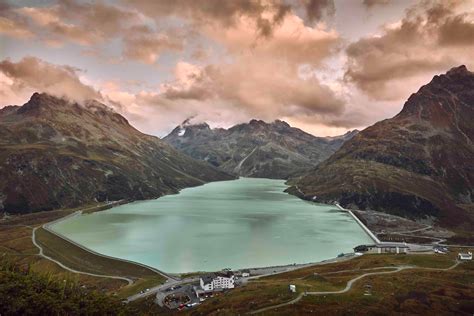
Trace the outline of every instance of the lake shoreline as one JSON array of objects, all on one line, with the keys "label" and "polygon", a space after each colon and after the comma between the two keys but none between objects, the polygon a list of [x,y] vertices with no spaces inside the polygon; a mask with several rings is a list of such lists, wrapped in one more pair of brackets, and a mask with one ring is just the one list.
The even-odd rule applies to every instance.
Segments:
[{"label": "lake shoreline", "polygon": [[[50,222],[46,223],[41,226],[42,228],[62,239],[64,242],[72,244],[93,255],[121,262],[125,262],[144,267],[152,271],[172,279],[175,279],[184,275],[213,273],[219,271],[192,271],[176,273],[169,273],[151,266],[135,261],[112,256],[100,253],[70,239],[62,234],[57,232],[50,228],[50,226],[77,216],[85,216],[96,212],[84,213],[80,210]],[[344,256],[325,259],[318,261],[303,263],[292,263],[280,265],[240,268],[234,269],[234,271],[249,270],[252,276],[249,279],[278,274],[318,265],[339,262],[349,260],[356,257],[354,253],[345,253]],[[97,211],[98,212],[103,211],[104,209]],[[272,273],[268,271],[274,271]]]},{"label": "lake shoreline", "polygon": [[122,262],[130,263],[139,266],[143,267],[168,278],[174,279],[173,275],[164,272],[158,269],[139,262],[116,257],[107,255],[93,250],[79,243],[74,241],[60,233],[51,228],[50,226],[72,218],[78,216],[83,216],[92,213],[83,213],[83,211],[79,210],[66,216],[44,224],[41,227],[50,233],[60,238],[64,241],[82,249],[83,250],[93,255],[104,258]]},{"label": "lake shoreline", "polygon": [[[244,185],[246,190],[244,194],[252,194],[254,188],[250,186],[249,189],[247,186],[249,183],[255,185],[261,189],[266,194],[270,194],[270,198],[276,197],[277,201],[274,202],[273,206],[280,204],[280,198],[284,206],[279,206],[281,210],[278,210],[279,217],[284,216],[278,220],[290,227],[296,227],[293,225],[296,225],[302,229],[304,229],[304,226],[299,226],[302,221],[305,222],[310,221],[309,226],[305,229],[309,228],[316,233],[310,233],[310,235],[304,235],[303,244],[301,244],[301,241],[295,241],[300,244],[298,248],[288,252],[286,250],[291,248],[291,244],[295,238],[300,239],[301,234],[299,233],[293,234],[293,236],[288,237],[284,231],[283,232],[281,227],[277,232],[271,232],[270,236],[264,235],[260,237],[267,236],[264,243],[259,246],[254,245],[254,251],[261,248],[260,254],[263,250],[265,254],[270,260],[265,260],[265,257],[260,257],[262,258],[255,260],[264,264],[258,264],[258,263],[255,265],[245,265],[245,259],[240,259],[234,262],[232,257],[222,261],[222,264],[219,266],[215,264],[219,261],[220,263],[220,258],[219,254],[216,254],[216,249],[211,247],[211,250],[205,250],[208,252],[213,253],[214,259],[211,259],[206,256],[202,259],[202,255],[200,261],[195,261],[196,269],[187,269],[184,267],[188,264],[184,264],[181,268],[185,268],[180,270],[179,267],[175,270],[168,270],[166,267],[170,262],[177,261],[177,264],[184,261],[183,254],[186,254],[186,249],[181,248],[183,244],[188,242],[189,238],[182,234],[177,232],[175,228],[171,231],[165,227],[166,232],[162,232],[160,237],[156,237],[151,236],[147,237],[144,235],[139,239],[127,240],[128,244],[124,247],[120,247],[120,243],[118,244],[114,244],[114,248],[118,246],[119,252],[121,251],[123,255],[117,255],[117,250],[108,251],[103,254],[109,257],[116,258],[119,260],[125,260],[138,263],[142,263],[146,265],[154,268],[161,271],[172,271],[166,274],[173,276],[187,274],[193,274],[204,271],[218,271],[224,268],[231,267],[235,270],[249,269],[257,271],[262,270],[270,270],[274,268],[279,270],[283,268],[288,268],[296,266],[304,266],[329,260],[333,260],[338,254],[343,253],[349,253],[353,251],[352,248],[360,243],[365,242],[358,239],[366,240],[366,236],[365,232],[361,231],[358,225],[354,230],[354,227],[349,228],[349,232],[355,231],[355,240],[348,238],[345,233],[347,231],[344,229],[344,236],[342,236],[340,231],[342,226],[353,225],[350,223],[348,223],[348,218],[342,217],[339,215],[331,215],[330,213],[334,214],[334,211],[340,212],[335,206],[331,205],[318,205],[304,201],[294,198],[298,201],[300,201],[305,204],[295,203],[293,200],[293,196],[292,196],[283,191],[288,186],[281,180],[268,179],[252,178],[240,178],[241,185]],[[114,214],[109,215],[107,214],[99,217],[95,217],[87,220],[88,223],[92,221],[92,225],[96,225],[93,223],[98,220],[101,221],[100,217],[107,218],[111,219],[115,224],[107,228],[106,223],[99,226],[95,229],[86,225],[86,227],[94,233],[93,237],[88,236],[87,229],[84,232],[84,224],[79,225],[79,230],[75,229],[74,231],[78,231],[82,234],[75,236],[80,236],[79,239],[69,238],[74,235],[64,233],[63,235],[62,232],[68,232],[67,225],[62,227],[62,229],[58,230],[53,227],[49,230],[56,234],[59,234],[66,239],[72,240],[83,247],[88,249],[101,255],[103,250],[105,246],[103,244],[100,249],[100,247],[95,248],[91,248],[85,243],[81,242],[81,238],[85,238],[93,241],[97,244],[95,241],[96,239],[100,244],[103,239],[97,236],[101,236],[105,233],[101,232],[105,229],[106,230],[115,229],[119,223],[120,229],[126,229],[115,232],[114,234],[120,234],[117,236],[122,236],[124,233],[127,234],[128,228],[128,222],[120,220],[125,216],[138,216],[139,220],[141,220],[141,218],[145,218],[148,223],[149,220],[153,221],[157,221],[148,215],[155,215],[156,211],[153,207],[153,212],[149,212],[150,204],[153,206],[154,201],[165,200],[164,202],[170,203],[169,197],[172,197],[173,201],[177,201],[176,196],[181,196],[182,194],[178,195],[174,195],[157,199],[150,200],[144,201],[126,201],[128,202],[120,207],[136,204],[134,202],[140,203],[140,206],[134,206],[131,208],[119,211]],[[134,253],[126,252],[130,245],[136,244],[140,247],[144,242],[148,242],[148,240],[166,240],[169,247],[175,248],[174,253],[171,257],[167,256],[158,256],[159,260],[165,260],[162,262],[165,262],[164,266],[159,264],[160,261],[157,261],[155,265],[150,265],[150,259],[153,260],[153,258],[148,257],[148,261],[144,260],[139,261],[134,259]],[[269,215],[265,210],[259,208],[261,207],[258,200],[255,203],[253,199],[250,200],[251,209],[244,211],[242,215],[238,215],[239,220],[244,220],[246,225],[257,225],[256,231],[260,233],[261,229],[258,223],[262,220],[266,222],[275,216],[273,208],[269,206],[271,210]],[[274,253],[275,249],[267,248],[269,243],[272,247],[274,243],[275,244],[279,244],[284,243],[279,248],[283,247],[279,253],[283,253],[288,257],[286,262],[282,260],[278,260],[280,256],[276,257],[272,256],[272,250]],[[226,232],[230,229],[232,232],[232,226],[225,226],[224,230],[225,232],[222,241],[219,234],[213,240],[218,237],[220,243],[225,243],[231,238],[233,244],[240,242],[234,239],[234,237],[230,237]],[[318,246],[318,239],[320,243],[321,238],[327,239],[328,238],[336,238],[332,241],[333,247],[326,247],[322,253],[319,249],[323,249]],[[206,187],[206,185],[202,186],[185,189],[184,194],[185,196],[189,196],[191,193],[195,195],[201,196],[200,194],[202,190],[200,188]],[[223,181],[221,182],[207,184],[210,185],[214,185],[214,188],[219,188],[225,183],[233,182],[237,184],[240,184],[234,181],[239,181],[238,179],[233,181]],[[317,225],[313,227],[313,223],[316,219],[316,222],[322,221],[325,226],[323,230],[318,229]],[[227,221],[227,217],[232,218],[236,215],[232,213],[224,213],[219,215],[224,218],[224,221]],[[186,215],[187,221],[191,218],[198,216],[199,218],[200,212],[198,208],[197,210],[192,212],[191,217],[187,216]],[[179,212],[173,209],[172,217],[179,217],[184,215]],[[130,229],[135,229],[133,234],[141,234],[141,229],[146,229],[146,227],[138,225],[140,230],[136,232],[136,227]],[[139,212],[135,213],[135,208],[148,210],[149,211],[143,214]],[[306,213],[300,213],[294,210],[298,210],[302,206]],[[252,209],[253,205],[257,205],[253,208],[259,210],[261,211],[254,213]],[[206,244],[206,239],[197,241],[201,244]],[[229,186],[227,193],[229,190],[233,193],[234,186]],[[253,255],[247,254],[247,256],[241,258],[254,258]],[[338,245],[341,245],[340,251],[334,251]],[[163,252],[162,250],[154,252],[165,254],[169,252],[167,251]],[[160,229],[157,225],[153,230],[160,231]],[[208,260],[202,261],[203,259],[209,259],[210,264],[204,263]],[[222,200],[222,196],[218,196],[216,199],[220,201]],[[162,221],[167,219],[159,217],[160,218],[159,222],[164,222]],[[207,199],[203,202],[207,209]],[[175,245],[173,238],[178,238]],[[308,247],[304,246],[310,242],[311,246]],[[328,223],[325,218],[332,219]],[[338,239],[346,239],[341,243]],[[239,253],[238,250],[233,250],[231,251]],[[266,264],[262,261],[266,261],[271,264]],[[222,218],[217,221],[222,223]],[[135,226],[137,226],[137,222],[134,220]],[[327,234],[326,231],[330,234],[325,237],[323,237]],[[207,192],[206,196],[212,195]],[[62,221],[58,221],[53,224],[59,223]],[[51,223],[47,227],[53,226]],[[243,233],[239,230],[239,235]],[[313,238],[311,234],[316,234]],[[205,267],[202,269],[197,266]],[[287,212],[289,211],[293,212],[290,214]],[[307,218],[308,214],[309,209],[309,218]],[[208,218],[209,214],[204,217]],[[206,264],[209,269],[205,268]],[[275,187],[274,183],[278,183]],[[306,214],[302,218],[302,214]],[[296,256],[292,255],[296,252]],[[195,258],[199,260],[199,256]],[[271,217],[267,219],[268,216],[273,216]],[[317,259],[312,261],[312,258]],[[233,204],[234,200],[231,199]],[[292,198],[288,199],[288,197],[292,197]],[[320,209],[316,208],[320,206]],[[260,248],[255,248],[256,247],[262,247]],[[236,196],[231,196],[234,198]],[[114,217],[109,217],[112,215]],[[288,223],[288,218],[290,220]],[[340,224],[343,222],[345,224]],[[359,234],[361,232],[364,234]],[[194,200],[191,201],[194,203]],[[144,223],[145,226],[147,223]],[[180,228],[177,229],[180,231]],[[174,234],[174,237],[171,235]],[[268,199],[268,195],[266,198]],[[281,239],[277,239],[281,237]],[[251,268],[247,267],[251,266]],[[84,221],[81,222],[85,223]],[[309,259],[311,260],[304,260]]]}]

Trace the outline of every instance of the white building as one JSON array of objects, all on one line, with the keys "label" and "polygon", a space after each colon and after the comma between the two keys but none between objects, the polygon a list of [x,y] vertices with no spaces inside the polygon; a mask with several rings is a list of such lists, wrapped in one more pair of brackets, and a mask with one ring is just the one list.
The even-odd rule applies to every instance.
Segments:
[{"label": "white building", "polygon": [[458,253],[458,259],[461,260],[472,260],[472,252],[469,252],[465,253]]},{"label": "white building", "polygon": [[201,289],[205,291],[212,291],[216,289],[230,289],[235,287],[235,278],[234,274],[230,271],[225,271],[227,272],[222,272],[214,274],[210,274],[200,277],[200,283]]},{"label": "white building", "polygon": [[359,253],[377,253],[379,254],[384,253],[405,254],[409,252],[410,248],[406,243],[398,243],[382,242],[380,243],[368,245],[360,245],[354,248],[354,252]]}]

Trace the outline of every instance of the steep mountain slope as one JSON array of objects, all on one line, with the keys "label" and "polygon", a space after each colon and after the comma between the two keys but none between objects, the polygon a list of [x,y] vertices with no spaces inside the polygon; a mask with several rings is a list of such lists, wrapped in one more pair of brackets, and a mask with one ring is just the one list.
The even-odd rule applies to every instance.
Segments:
[{"label": "steep mountain slope", "polygon": [[463,66],[449,70],[445,75],[435,76],[432,81],[410,97],[399,114],[392,118],[380,122],[362,131],[351,140],[345,143],[334,155],[301,178],[291,181],[295,185],[288,191],[308,199],[327,202],[337,200],[344,206],[365,209],[370,209],[399,214],[409,217],[421,217],[432,216],[438,218],[446,225],[472,225],[466,211],[460,208],[459,203],[473,203],[474,173],[474,75]]},{"label": "steep mountain slope", "polygon": [[198,185],[208,181],[232,179],[232,177],[202,162],[196,161],[179,152],[156,137],[143,134],[131,126],[126,119],[100,103],[93,101],[81,105],[48,95],[35,93],[27,103],[22,106],[9,106],[0,110],[0,210],[16,213],[35,211],[74,206],[96,200],[140,199],[153,198],[169,193],[176,193],[181,188]]},{"label": "steep mountain slope", "polygon": [[341,146],[343,142],[355,135],[357,131],[349,132],[345,135],[331,138],[316,137],[291,126],[285,122],[278,120],[272,123],[266,123],[260,120],[252,120],[248,123],[236,125],[228,129],[211,129],[206,123],[191,125],[186,122],[177,127],[168,135],[163,140],[194,158],[206,161],[224,171],[242,176],[284,179],[296,172],[312,167],[327,158]]}]

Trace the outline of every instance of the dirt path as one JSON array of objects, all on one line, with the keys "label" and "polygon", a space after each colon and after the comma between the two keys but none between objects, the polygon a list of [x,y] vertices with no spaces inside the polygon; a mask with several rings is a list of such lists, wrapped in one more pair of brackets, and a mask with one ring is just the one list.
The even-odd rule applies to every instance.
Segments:
[{"label": "dirt path", "polygon": [[391,271],[373,272],[365,273],[348,281],[345,288],[341,290],[337,291],[304,292],[299,294],[296,298],[290,301],[283,303],[263,308],[251,312],[248,314],[256,314],[271,310],[290,305],[294,304],[301,300],[304,296],[309,295],[321,295],[342,294],[347,292],[352,289],[353,284],[359,280],[368,276],[377,275],[391,274],[399,272],[404,270],[411,269],[433,270],[438,271],[446,271],[451,270],[457,267],[461,263],[457,260],[453,265],[447,268],[425,268],[414,266],[401,266],[395,267],[391,266],[374,268],[373,270],[380,269],[395,269]]},{"label": "dirt path", "polygon": [[43,248],[37,243],[36,238],[36,231],[38,227],[33,228],[33,229],[31,238],[34,245],[39,249],[39,253],[38,255],[46,259],[55,263],[61,267],[62,268],[70,272],[78,274],[82,274],[97,277],[106,278],[117,279],[126,281],[129,285],[133,284],[133,280],[125,277],[118,276],[104,275],[96,274],[75,270],[66,266],[62,263],[61,262],[50,257],[44,254]]}]

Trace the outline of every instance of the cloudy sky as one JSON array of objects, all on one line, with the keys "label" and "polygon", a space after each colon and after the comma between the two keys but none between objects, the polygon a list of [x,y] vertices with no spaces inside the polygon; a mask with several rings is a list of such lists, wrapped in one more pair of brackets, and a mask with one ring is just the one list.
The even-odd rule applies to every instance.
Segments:
[{"label": "cloudy sky", "polygon": [[145,0],[89,1],[75,0],[43,1],[0,1],[0,106],[25,103],[34,91],[46,92],[80,102],[93,97],[113,107],[143,132],[163,136],[187,117],[194,117],[194,121],[206,121],[212,126],[226,127],[255,118],[270,121],[282,119],[315,135],[321,136],[341,134],[350,129],[365,127],[397,113],[409,95],[436,75],[462,63],[474,70],[474,0],[456,1],[363,0]]}]

